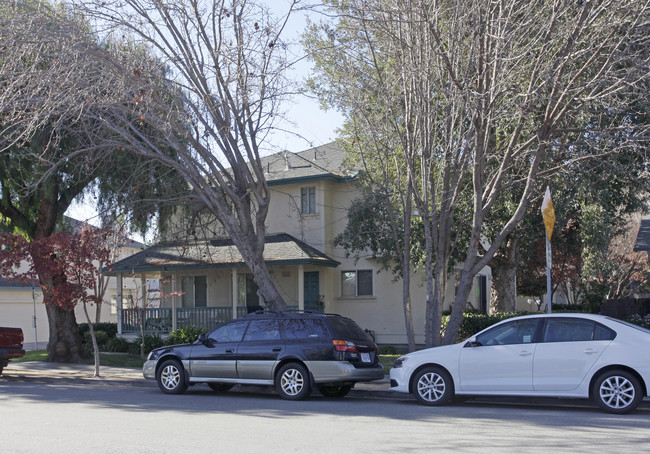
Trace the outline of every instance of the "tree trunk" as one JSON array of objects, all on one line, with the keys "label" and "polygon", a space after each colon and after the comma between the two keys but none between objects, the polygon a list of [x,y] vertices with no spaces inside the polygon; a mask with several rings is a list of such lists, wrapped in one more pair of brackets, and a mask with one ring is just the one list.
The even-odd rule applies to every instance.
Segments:
[{"label": "tree trunk", "polygon": [[490,312],[516,312],[516,278],[518,262],[517,241],[508,241],[503,252],[494,256],[490,264],[492,271],[492,291],[490,303]]},{"label": "tree trunk", "polygon": [[48,317],[49,327],[49,340],[47,348],[48,356],[46,360],[50,362],[71,363],[80,363],[82,359],[81,356],[81,338],[74,311],[74,309],[65,309],[55,305],[47,304],[47,297],[45,296],[45,304]]},{"label": "tree trunk", "polygon": [[94,365],[94,377],[100,377],[100,361],[99,350],[98,346],[95,332],[94,327],[89,315],[86,302],[84,300],[83,307],[84,313],[87,321],[91,337],[93,347]]}]

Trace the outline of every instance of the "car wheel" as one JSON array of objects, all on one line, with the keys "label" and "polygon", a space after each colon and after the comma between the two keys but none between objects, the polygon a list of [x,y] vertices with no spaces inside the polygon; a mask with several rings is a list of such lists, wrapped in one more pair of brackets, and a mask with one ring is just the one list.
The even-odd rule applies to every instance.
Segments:
[{"label": "car wheel", "polygon": [[612,370],[604,373],[599,376],[594,383],[592,394],[595,401],[601,408],[610,413],[623,414],[628,413],[635,409],[643,397],[640,385],[636,377],[626,371],[618,370]]},{"label": "car wheel", "polygon": [[164,393],[171,394],[182,394],[187,388],[185,381],[183,368],[181,364],[178,360],[166,360],[161,366],[158,372],[157,380],[159,387]]},{"label": "car wheel", "polygon": [[322,386],[318,388],[319,392],[325,397],[340,398],[345,397],[350,391],[352,389],[352,385],[346,385],[342,386]]},{"label": "car wheel", "polygon": [[276,377],[276,390],[282,398],[289,400],[301,400],[307,398],[311,392],[308,372],[305,367],[297,363],[289,363],[281,367]]},{"label": "car wheel", "polygon": [[413,393],[419,402],[423,404],[432,406],[445,404],[450,401],[454,394],[452,379],[446,371],[438,367],[428,367],[416,373],[413,383]]},{"label": "car wheel", "polygon": [[234,385],[230,384],[220,383],[208,383],[208,386],[214,391],[218,393],[223,393],[229,391]]}]

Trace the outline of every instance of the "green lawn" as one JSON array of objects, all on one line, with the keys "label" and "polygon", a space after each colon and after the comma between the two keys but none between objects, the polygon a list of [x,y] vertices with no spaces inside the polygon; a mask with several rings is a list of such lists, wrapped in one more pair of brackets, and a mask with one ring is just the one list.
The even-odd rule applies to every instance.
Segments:
[{"label": "green lawn", "polygon": [[[135,355],[115,353],[100,353],[100,363],[102,366],[117,367],[126,367],[141,368],[144,362],[139,356]],[[11,360],[17,362],[40,361],[45,361],[47,354],[46,350],[35,350],[33,351],[27,351],[24,358]],[[393,366],[394,362],[400,355],[379,355],[379,361],[384,367],[387,374]],[[86,364],[93,364],[94,361],[92,357],[85,360]]]},{"label": "green lawn", "polygon": [[[118,353],[100,353],[100,365],[114,367],[126,367],[141,368],[144,362],[138,355],[134,355]],[[12,360],[12,361],[16,362],[45,361],[47,357],[47,350],[34,350],[32,351],[27,351],[24,357]],[[88,364],[94,364],[94,360],[92,357],[86,358],[84,362]]]},{"label": "green lawn", "polygon": [[396,359],[403,355],[380,355],[379,358],[380,363],[384,366],[385,372],[387,374],[388,374],[394,363]]}]

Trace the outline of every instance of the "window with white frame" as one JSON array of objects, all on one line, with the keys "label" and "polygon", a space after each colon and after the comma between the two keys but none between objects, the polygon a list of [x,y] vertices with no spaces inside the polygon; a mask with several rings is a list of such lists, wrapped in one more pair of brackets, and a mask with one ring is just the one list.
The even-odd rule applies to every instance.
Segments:
[{"label": "window with white frame", "polygon": [[316,214],[316,187],[302,187],[301,190],[301,214]]},{"label": "window with white frame", "polygon": [[181,278],[182,303],[182,307],[207,307],[207,281],[206,276],[187,276]]},{"label": "window with white frame", "polygon": [[373,296],[373,275],[372,270],[358,270],[354,271],[342,271],[341,276],[341,295],[344,297]]}]

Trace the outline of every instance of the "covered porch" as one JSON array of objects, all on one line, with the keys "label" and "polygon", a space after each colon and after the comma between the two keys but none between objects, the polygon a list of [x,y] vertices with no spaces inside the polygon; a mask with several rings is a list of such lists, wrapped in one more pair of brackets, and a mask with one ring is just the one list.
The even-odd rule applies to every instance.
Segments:
[{"label": "covered porch", "polygon": [[[236,248],[228,238],[178,243],[159,243],[141,252],[117,262],[104,270],[105,274],[117,276],[117,321],[119,334],[140,333],[142,329],[146,333],[166,334],[179,328],[194,326],[210,330],[228,321],[265,307],[264,301],[260,298],[251,274]],[[326,296],[321,294],[324,282],[333,275],[328,270],[337,267],[339,263],[312,247],[288,234],[267,235],[264,257],[275,284],[290,309],[321,311],[325,309]],[[135,294],[124,295],[123,278],[137,278],[140,283]]]}]

